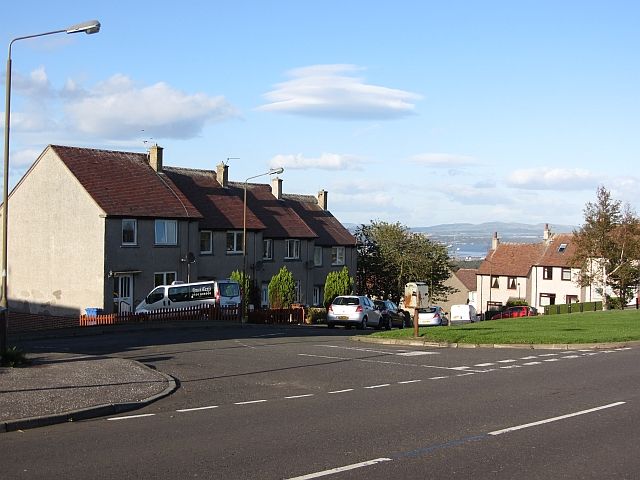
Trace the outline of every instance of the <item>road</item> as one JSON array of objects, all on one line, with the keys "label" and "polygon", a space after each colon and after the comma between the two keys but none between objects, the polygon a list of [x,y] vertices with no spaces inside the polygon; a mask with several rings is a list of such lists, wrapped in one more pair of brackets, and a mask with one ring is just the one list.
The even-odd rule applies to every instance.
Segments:
[{"label": "road", "polygon": [[171,396],[121,417],[103,418],[0,435],[0,477],[9,479],[56,478],[74,479],[187,478],[243,479],[389,479],[459,478],[463,479],[640,478],[639,383],[640,348],[571,351],[499,349],[434,349],[370,344],[351,340],[354,331],[307,328],[248,327],[240,328],[167,330],[66,339],[44,339],[25,346],[32,351],[60,351],[117,356],[141,361],[177,378],[181,387]]}]

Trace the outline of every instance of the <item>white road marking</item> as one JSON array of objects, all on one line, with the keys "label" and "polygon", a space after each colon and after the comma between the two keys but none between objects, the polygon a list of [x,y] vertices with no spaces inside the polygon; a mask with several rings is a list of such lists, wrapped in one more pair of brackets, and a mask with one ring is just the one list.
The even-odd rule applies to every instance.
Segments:
[{"label": "white road marking", "polygon": [[466,373],[455,375],[457,377],[461,377],[473,375],[476,373],[474,372],[470,372]]},{"label": "white road marking", "polygon": [[250,404],[263,403],[268,401],[264,399],[260,399],[262,400],[257,400],[240,402],[236,402],[233,404],[238,405],[246,405]]},{"label": "white road marking", "polygon": [[317,355],[300,353],[297,355],[302,356],[313,357],[317,358],[334,359],[345,360],[349,360],[349,358],[347,357],[339,357],[331,356]]},{"label": "white road marking", "polygon": [[473,365],[477,367],[482,367],[491,366],[495,365],[495,363],[487,362],[489,363],[484,363]]},{"label": "white road marking", "polygon": [[408,384],[421,382],[423,380],[410,380],[408,381],[402,381],[396,382],[399,384]]},{"label": "white road marking", "polygon": [[354,391],[355,390],[351,388],[349,389],[345,389],[341,390],[333,391],[328,392],[328,394],[334,394],[345,393]]},{"label": "white road marking", "polygon": [[508,359],[506,360],[499,360],[498,363],[512,363],[518,361],[514,359]]},{"label": "white road marking", "polygon": [[519,359],[524,360],[529,360],[537,358],[538,357],[534,355],[532,356],[522,357]]},{"label": "white road marking", "polygon": [[581,357],[578,355],[567,355],[562,358],[565,358],[572,359]]},{"label": "white road marking", "polygon": [[124,420],[140,418],[145,417],[155,416],[155,414],[141,414],[137,415],[125,416],[107,418],[107,420],[111,421]]},{"label": "white road marking", "polygon": [[376,385],[363,387],[366,389],[373,389],[385,387],[390,386],[390,384],[379,384],[381,385]]},{"label": "white road marking", "polygon": [[180,409],[176,410],[176,411],[181,413],[188,412],[205,410],[218,408],[218,406],[202,406],[204,407],[199,407],[184,409]]},{"label": "white road marking", "polygon": [[466,370],[470,368],[471,367],[465,366],[460,366],[458,367],[443,367],[446,368],[450,368],[452,370]]},{"label": "white road marking", "polygon": [[522,364],[526,366],[536,365],[539,365],[543,362],[535,361],[531,361],[533,362],[529,362]]},{"label": "white road marking", "polygon": [[504,366],[498,367],[501,369],[507,369],[522,368],[522,366],[520,365],[507,365],[509,366]]},{"label": "white road marking", "polygon": [[601,406],[564,415],[530,423],[491,432],[487,433],[490,435],[494,435],[494,436],[506,433],[531,427],[553,422],[576,416],[582,415],[605,409],[611,408],[625,404],[627,402],[617,402],[610,404]]},{"label": "white road marking", "polygon": [[548,353],[546,354],[540,354],[539,357],[545,357],[556,356],[559,354],[555,353]]},{"label": "white road marking", "polygon": [[301,394],[303,395],[288,396],[284,398],[287,399],[296,399],[300,398],[311,397],[315,395],[313,394]]},{"label": "white road marking", "polygon": [[439,376],[437,377],[432,377],[428,379],[430,380],[436,380],[450,378],[447,376]]},{"label": "white road marking", "polygon": [[552,359],[548,359],[542,360],[545,362],[556,362],[560,360],[561,359],[553,358]]},{"label": "white road marking", "polygon": [[375,465],[379,463],[391,461],[393,460],[389,458],[378,458],[376,459],[367,461],[359,463],[331,469],[323,471],[308,474],[296,477],[292,477],[286,480],[309,480],[325,476],[352,470],[359,468]]},{"label": "white road marking", "polygon": [[435,355],[439,354],[439,352],[419,351],[410,351],[412,352],[400,353],[395,354],[398,356],[410,356],[429,355]]}]

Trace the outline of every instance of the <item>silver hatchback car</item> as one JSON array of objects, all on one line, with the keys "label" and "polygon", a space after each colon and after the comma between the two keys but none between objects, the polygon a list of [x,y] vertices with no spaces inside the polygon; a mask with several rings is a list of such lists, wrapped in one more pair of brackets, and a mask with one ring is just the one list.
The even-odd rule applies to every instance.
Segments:
[{"label": "silver hatchback car", "polygon": [[337,296],[327,310],[327,326],[332,329],[336,325],[342,325],[346,328],[350,328],[355,325],[358,329],[363,329],[369,326],[378,327],[381,322],[381,315],[380,311],[376,309],[372,300],[365,296],[360,296],[351,295],[347,296]]}]

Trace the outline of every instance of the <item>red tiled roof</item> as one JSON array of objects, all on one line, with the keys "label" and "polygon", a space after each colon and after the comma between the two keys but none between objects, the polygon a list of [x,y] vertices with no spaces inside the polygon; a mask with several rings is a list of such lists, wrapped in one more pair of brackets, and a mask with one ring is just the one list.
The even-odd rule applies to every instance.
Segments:
[{"label": "red tiled roof", "polygon": [[[478,273],[484,275],[518,276],[523,277],[527,276],[532,266],[545,266],[568,267],[572,266],[571,259],[575,251],[575,242],[572,234],[553,234],[550,239],[539,243],[530,244],[522,243],[499,243],[496,250],[490,250],[485,260],[480,266]],[[560,246],[566,243],[566,247],[562,252]]]},{"label": "red tiled roof", "polygon": [[[244,229],[244,191],[242,187],[232,186],[224,188],[219,184],[214,171],[171,167],[164,167],[164,172],[182,191],[204,216],[200,222],[201,229]],[[247,211],[246,226],[248,230],[264,230],[266,226],[248,206]],[[249,195],[246,203],[249,205]]]},{"label": "red tiled roof", "polygon": [[539,243],[532,244],[506,243],[500,243],[496,250],[490,250],[485,260],[481,264],[478,270],[478,274],[485,275],[493,275],[514,276],[527,277],[532,266],[536,264],[542,253],[544,248],[543,244]]},{"label": "red tiled roof", "polygon": [[290,203],[292,207],[317,235],[315,244],[319,246],[356,246],[356,238],[331,214],[331,213],[320,208],[315,197],[302,195],[284,195],[285,200]]},{"label": "red tiled roof", "polygon": [[476,269],[460,269],[454,273],[455,275],[461,282],[469,291],[475,291],[477,288],[476,275],[479,271]]},{"label": "red tiled roof", "polygon": [[200,213],[176,186],[164,174],[157,174],[149,164],[145,154],[139,153],[100,150],[85,148],[51,145],[50,147],[106,214],[110,216],[159,217],[178,218],[201,218]]}]

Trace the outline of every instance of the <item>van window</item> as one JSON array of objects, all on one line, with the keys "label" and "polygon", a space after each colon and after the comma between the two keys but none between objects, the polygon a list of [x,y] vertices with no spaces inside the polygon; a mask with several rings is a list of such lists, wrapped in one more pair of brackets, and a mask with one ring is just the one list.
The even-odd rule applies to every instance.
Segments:
[{"label": "van window", "polygon": [[240,295],[239,287],[239,283],[219,283],[218,285],[219,291],[221,296],[226,297],[236,297]]},{"label": "van window", "polygon": [[162,287],[158,287],[148,294],[147,298],[146,299],[146,303],[149,305],[159,301],[163,299],[164,297],[164,288]]},{"label": "van window", "polygon": [[210,299],[214,298],[213,283],[205,283],[207,284],[193,285],[191,286],[189,295],[191,300],[203,300]]},{"label": "van window", "polygon": [[168,298],[173,302],[183,302],[189,300],[189,286],[176,286],[168,288]]}]

